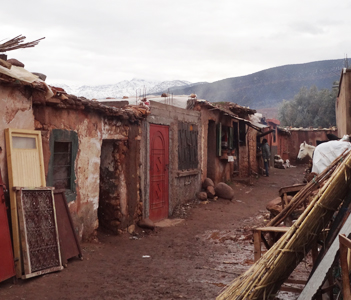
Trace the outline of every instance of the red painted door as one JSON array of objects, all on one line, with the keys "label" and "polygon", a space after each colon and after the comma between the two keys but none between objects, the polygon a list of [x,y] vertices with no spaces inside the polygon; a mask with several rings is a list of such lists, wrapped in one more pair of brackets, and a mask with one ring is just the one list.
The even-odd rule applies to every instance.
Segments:
[{"label": "red painted door", "polygon": [[9,226],[7,215],[3,183],[1,175],[1,170],[0,172],[0,282],[5,280],[11,277],[15,276],[13,253],[10,235]]},{"label": "red painted door", "polygon": [[169,200],[168,193],[168,175],[169,153],[169,130],[168,126],[156,125],[150,124],[150,181],[149,204],[149,216],[152,221],[158,221],[168,217]]}]

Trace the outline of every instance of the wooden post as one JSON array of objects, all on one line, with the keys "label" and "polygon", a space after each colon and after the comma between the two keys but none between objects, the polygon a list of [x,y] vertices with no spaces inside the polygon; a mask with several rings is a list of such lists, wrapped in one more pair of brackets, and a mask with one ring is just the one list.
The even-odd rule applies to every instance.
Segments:
[{"label": "wooden post", "polygon": [[339,251],[341,268],[342,272],[343,293],[343,299],[346,300],[351,300],[351,295],[349,279],[348,268],[347,260],[348,246],[351,246],[351,240],[347,239],[345,235],[339,235],[339,241],[340,249]]},{"label": "wooden post", "polygon": [[261,231],[259,230],[254,229],[253,231],[254,245],[254,261],[256,262],[261,256]]}]

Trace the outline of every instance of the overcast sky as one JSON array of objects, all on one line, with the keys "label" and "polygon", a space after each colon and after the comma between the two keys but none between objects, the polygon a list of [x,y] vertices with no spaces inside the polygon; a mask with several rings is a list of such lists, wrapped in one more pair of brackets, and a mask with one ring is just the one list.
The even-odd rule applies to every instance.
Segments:
[{"label": "overcast sky", "polygon": [[323,60],[344,58],[346,54],[351,57],[350,19],[351,11],[351,1],[285,0],[180,0],[174,1],[162,0],[84,0],[21,0],[1,1],[0,14],[0,43],[21,34],[27,37],[26,42],[45,37],[36,47],[11,51],[7,52],[8,58],[16,58],[24,63],[27,70],[46,74],[48,83],[65,83],[69,85],[90,85],[111,84],[134,78],[153,80],[171,80],[178,79],[192,82],[205,81],[211,82],[225,78],[246,75],[265,69],[277,66]]}]

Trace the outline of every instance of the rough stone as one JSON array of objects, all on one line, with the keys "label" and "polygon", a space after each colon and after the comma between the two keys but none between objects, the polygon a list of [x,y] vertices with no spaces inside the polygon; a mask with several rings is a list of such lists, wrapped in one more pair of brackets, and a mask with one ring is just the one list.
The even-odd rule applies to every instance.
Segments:
[{"label": "rough stone", "polygon": [[228,185],[222,182],[219,182],[215,187],[215,193],[218,197],[226,199],[232,200],[234,196],[234,190]]},{"label": "rough stone", "polygon": [[33,72],[31,73],[37,76],[43,81],[45,81],[47,77],[45,74],[40,73],[36,72]]},{"label": "rough stone", "polygon": [[10,59],[8,59],[7,62],[8,62],[15,66],[24,68],[26,66],[21,62],[16,59],[12,58]]},{"label": "rough stone", "polygon": [[215,186],[212,180],[213,179],[207,178],[206,178],[203,183],[203,188],[205,189],[209,186],[213,186],[213,187]]},{"label": "rough stone", "polygon": [[128,227],[128,232],[129,234],[133,234],[135,230],[135,225],[133,224]]},{"label": "rough stone", "polygon": [[138,222],[138,226],[142,228],[150,229],[154,229],[155,227],[155,225],[153,221],[152,221],[148,218],[146,219],[142,219]]},{"label": "rough stone", "polygon": [[213,199],[215,196],[215,190],[213,186],[207,186],[206,190],[207,196],[208,198]]},{"label": "rough stone", "polygon": [[197,194],[197,198],[202,201],[206,201],[207,199],[207,193],[205,192],[198,192]]},{"label": "rough stone", "polygon": [[275,216],[279,214],[282,210],[282,202],[281,204],[282,199],[279,197],[276,198],[272,200],[267,203],[266,208],[271,214],[273,216]]}]

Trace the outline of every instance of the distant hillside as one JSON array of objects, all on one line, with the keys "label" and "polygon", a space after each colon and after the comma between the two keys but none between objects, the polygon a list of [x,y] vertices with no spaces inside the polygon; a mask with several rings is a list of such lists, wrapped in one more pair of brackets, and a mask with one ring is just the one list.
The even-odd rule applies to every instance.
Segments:
[{"label": "distant hillside", "polygon": [[196,93],[199,98],[205,99],[211,102],[226,101],[232,102],[255,109],[274,107],[284,99],[289,100],[293,98],[303,86],[309,88],[314,85],[321,89],[331,89],[333,82],[339,80],[344,61],[343,59],[329,60],[300,64],[280,66],[244,76],[225,79],[211,83],[203,83],[189,87],[171,89],[175,95]]}]

